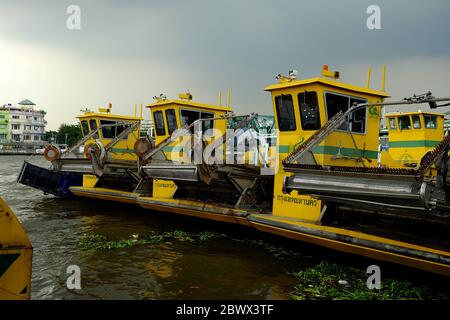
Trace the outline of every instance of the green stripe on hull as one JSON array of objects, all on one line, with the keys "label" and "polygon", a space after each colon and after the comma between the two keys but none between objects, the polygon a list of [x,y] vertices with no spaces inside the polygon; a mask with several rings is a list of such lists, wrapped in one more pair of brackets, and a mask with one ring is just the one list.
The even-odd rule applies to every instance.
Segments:
[{"label": "green stripe on hull", "polygon": [[[360,150],[352,148],[343,148],[332,146],[318,146],[313,149],[313,153],[331,155],[337,155],[339,152],[341,156],[353,157],[361,157],[362,155],[362,149]],[[371,159],[377,159],[378,157],[378,153],[377,151],[365,150],[364,152],[364,156]]]},{"label": "green stripe on hull", "polygon": [[[314,154],[338,155],[339,151],[342,156],[353,157],[360,157],[362,150],[358,150],[353,148],[342,148],[330,146],[319,146],[313,149]],[[293,147],[289,145],[278,145],[277,149],[279,153],[289,153],[293,151]],[[162,149],[166,152],[178,152],[182,151],[182,147],[174,146],[167,146]],[[378,152],[376,151],[365,150],[365,156],[371,159],[378,159]]]},{"label": "green stripe on hull", "polygon": [[277,148],[278,152],[281,153],[288,153],[292,152],[293,150],[293,148],[291,152],[291,150],[289,145],[279,145]]},{"label": "green stripe on hull", "polygon": [[111,152],[116,153],[121,153],[134,154],[134,150],[132,149],[125,149],[117,148],[113,148],[112,147]]},{"label": "green stripe on hull", "polygon": [[183,149],[183,147],[181,146],[165,146],[163,149],[164,152],[181,152]]},{"label": "green stripe on hull", "polygon": [[[351,148],[343,148],[332,146],[317,146],[312,150],[314,154],[337,155],[339,152],[341,156],[353,157],[361,157],[362,150]],[[367,158],[374,159],[378,159],[378,151],[365,150],[364,154]],[[290,150],[290,146],[286,145],[278,146],[278,153],[289,153],[294,150]]]},{"label": "green stripe on hull", "polygon": [[409,140],[407,141],[397,141],[389,142],[389,147],[392,148],[415,147],[433,147],[437,146],[440,142],[441,141],[423,140]]}]

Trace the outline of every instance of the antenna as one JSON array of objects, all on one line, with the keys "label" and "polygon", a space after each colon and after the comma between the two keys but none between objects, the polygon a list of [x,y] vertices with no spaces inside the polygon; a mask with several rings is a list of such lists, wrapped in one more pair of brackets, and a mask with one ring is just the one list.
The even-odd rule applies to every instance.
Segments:
[{"label": "antenna", "polygon": [[278,74],[275,78],[277,81],[278,79],[280,83],[290,82],[297,79],[298,74],[298,70],[294,69],[290,70],[289,69],[288,76],[285,76],[281,74]]},{"label": "antenna", "polygon": [[371,69],[370,66],[368,67],[367,76],[366,87],[369,88],[370,88],[371,73]]},{"label": "antenna", "polygon": [[158,96],[155,96],[152,98],[158,102],[160,102],[167,99],[167,96],[162,93]]}]

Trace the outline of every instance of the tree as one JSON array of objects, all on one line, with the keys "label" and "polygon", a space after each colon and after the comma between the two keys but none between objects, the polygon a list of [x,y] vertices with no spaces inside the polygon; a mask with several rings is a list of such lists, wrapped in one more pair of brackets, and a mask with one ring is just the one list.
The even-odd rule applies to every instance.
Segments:
[{"label": "tree", "polygon": [[75,124],[62,124],[59,129],[58,132],[56,142],[61,144],[64,143],[70,146],[74,144],[83,137],[79,125]]},{"label": "tree", "polygon": [[58,136],[58,132],[56,131],[46,131],[44,135],[44,140],[48,142],[56,142],[57,136]]}]

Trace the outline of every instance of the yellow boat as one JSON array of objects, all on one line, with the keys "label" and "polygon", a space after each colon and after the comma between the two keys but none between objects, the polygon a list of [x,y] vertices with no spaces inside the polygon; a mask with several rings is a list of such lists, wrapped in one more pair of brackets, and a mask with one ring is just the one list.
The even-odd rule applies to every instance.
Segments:
[{"label": "yellow boat", "polygon": [[0,196],[0,300],[30,300],[32,267],[32,246],[25,230],[20,223],[14,213],[9,207],[4,200]]},{"label": "yellow boat", "polygon": [[122,188],[126,187],[132,191],[133,182],[137,179],[137,165],[138,157],[135,153],[134,145],[140,138],[140,123],[142,119],[142,111],[139,117],[135,109],[135,116],[127,116],[111,113],[112,104],[105,108],[101,107],[97,113],[87,109],[79,118],[83,138],[74,145],[62,152],[56,144],[47,145],[44,152],[44,157],[51,163],[51,169],[40,167],[25,161],[18,177],[18,182],[41,190],[59,197],[71,197],[69,186],[94,185],[108,187],[113,187],[120,184]]},{"label": "yellow boat", "polygon": [[445,115],[441,113],[431,112],[398,112],[385,115],[386,121],[389,126],[388,135],[388,148],[381,153],[381,161],[384,166],[393,167],[417,167],[423,155],[432,150],[444,139],[444,125]]},{"label": "yellow boat", "polygon": [[[156,145],[151,148],[138,144],[138,170],[140,178],[132,191],[119,187],[107,188],[87,183],[79,187],[70,187],[71,192],[78,196],[139,204],[146,209],[170,212],[212,220],[245,225],[267,232],[337,250],[404,265],[444,275],[450,275],[450,257],[448,236],[438,237],[437,229],[447,227],[449,220],[449,200],[446,193],[448,160],[449,136],[443,136],[442,115],[423,112],[387,116],[389,124],[394,119],[400,126],[408,116],[412,127],[395,132],[395,127],[389,127],[390,149],[382,152],[379,147],[379,132],[383,106],[427,104],[435,108],[438,102],[450,100],[446,98],[439,99],[427,94],[395,102],[383,102],[389,95],[384,91],[339,82],[339,72],[330,71],[324,66],[321,77],[298,80],[295,72],[276,78],[280,81],[265,88],[271,93],[277,132],[277,143],[262,142],[250,147],[245,144],[243,160],[256,159],[256,161],[233,163],[240,150],[231,143],[249,132],[244,129],[255,115],[249,115],[232,129],[239,134],[223,132],[227,122],[233,115],[225,107],[193,103],[190,96],[177,100],[160,99],[149,107],[155,125]],[[429,232],[432,238],[418,237],[413,231],[405,236],[402,221],[411,221],[432,227],[422,228],[418,233]],[[364,216],[374,217],[376,228],[368,229],[354,223]],[[407,151],[409,161],[404,161],[405,149],[398,148],[400,140],[415,148]],[[383,226],[383,220],[388,218],[400,226],[398,230]],[[416,141],[435,141],[436,145],[421,143]],[[177,130],[184,130],[184,134],[171,134]],[[205,136],[205,128],[214,130]],[[431,128],[429,123],[435,123],[436,128]],[[407,130],[416,133],[408,136]]]}]

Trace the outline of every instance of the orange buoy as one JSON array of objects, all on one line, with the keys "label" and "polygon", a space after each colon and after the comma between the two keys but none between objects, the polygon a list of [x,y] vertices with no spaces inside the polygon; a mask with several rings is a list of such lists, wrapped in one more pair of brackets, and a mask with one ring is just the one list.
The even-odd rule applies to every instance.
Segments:
[{"label": "orange buoy", "polygon": [[97,143],[90,143],[86,145],[85,144],[84,151],[85,158],[90,159],[92,159],[91,154],[91,150],[93,150],[96,155],[99,156],[100,156],[101,151],[100,148]]},{"label": "orange buoy", "polygon": [[44,155],[45,159],[51,162],[56,160],[60,158],[61,152],[59,148],[57,146],[53,145],[47,145],[44,151]]},{"label": "orange buoy", "polygon": [[151,142],[147,139],[145,138],[141,138],[136,141],[134,145],[134,151],[137,156],[141,158],[142,158],[146,155],[152,150],[153,146]]}]

